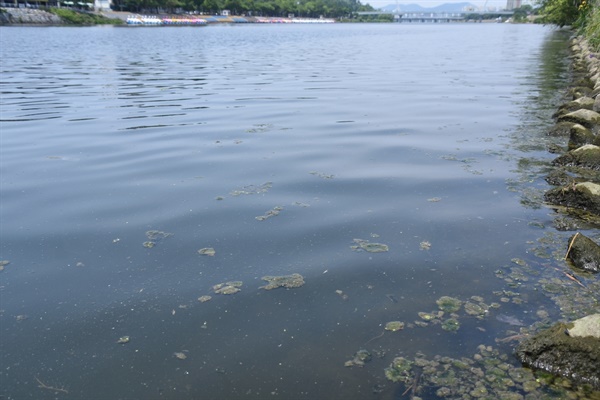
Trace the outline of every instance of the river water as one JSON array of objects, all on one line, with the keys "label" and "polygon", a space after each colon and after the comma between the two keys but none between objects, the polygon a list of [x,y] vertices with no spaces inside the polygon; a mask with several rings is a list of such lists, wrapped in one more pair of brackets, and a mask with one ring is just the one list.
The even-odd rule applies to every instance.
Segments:
[{"label": "river water", "polygon": [[[212,26],[203,28],[1,27],[1,260],[9,261],[0,274],[1,394],[5,399],[267,399],[400,399],[407,386],[386,380],[384,370],[396,356],[472,356],[480,344],[495,346],[516,327],[505,321],[535,322],[540,308],[557,315],[552,302],[534,290],[522,292],[519,302],[499,300],[507,282],[494,272],[519,260],[536,261],[529,248],[551,225],[551,211],[523,200],[521,185],[543,190],[545,183],[535,174],[524,179],[518,161],[523,156],[550,159],[542,147],[518,145],[516,138],[543,136],[567,80],[566,34],[544,26],[500,24],[337,24],[322,26]],[[459,331],[448,332],[417,313],[437,311],[441,295],[496,306],[477,316],[458,311]],[[262,277],[301,274],[306,282],[302,287],[265,290]],[[241,280],[239,293],[214,294],[214,284]],[[362,348],[374,356],[363,366],[343,366]],[[406,324],[401,332],[384,331],[385,323],[398,320]],[[388,251],[369,253],[367,243],[386,244]],[[512,364],[510,342],[498,346]],[[197,253],[211,247],[215,256]],[[421,397],[434,398],[435,389]]]}]

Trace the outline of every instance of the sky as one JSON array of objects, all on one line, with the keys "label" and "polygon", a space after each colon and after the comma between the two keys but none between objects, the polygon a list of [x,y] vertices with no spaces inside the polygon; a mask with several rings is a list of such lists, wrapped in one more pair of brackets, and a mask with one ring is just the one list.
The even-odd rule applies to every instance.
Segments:
[{"label": "sky", "polygon": [[[407,4],[418,4],[423,7],[434,7],[446,3],[457,3],[468,2],[478,7],[482,7],[485,5],[486,8],[492,7],[496,7],[499,9],[503,9],[506,5],[506,0],[487,0],[487,5],[485,0],[398,0],[398,5]],[[383,7],[391,4],[396,5],[396,0],[361,0],[362,5],[367,3],[376,8]],[[522,4],[531,4],[531,2],[523,0]]]}]

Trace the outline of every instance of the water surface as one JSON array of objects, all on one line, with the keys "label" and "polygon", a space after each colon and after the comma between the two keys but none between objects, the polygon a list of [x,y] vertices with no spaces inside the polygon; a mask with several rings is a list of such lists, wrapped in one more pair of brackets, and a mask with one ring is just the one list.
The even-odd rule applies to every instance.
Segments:
[{"label": "water surface", "polygon": [[[481,295],[487,303],[496,302],[505,282],[493,273],[516,258],[531,259],[528,243],[540,237],[540,227],[529,224],[532,219],[549,223],[548,210],[522,206],[522,197],[506,183],[523,180],[516,163],[524,150],[545,158],[543,148],[517,148],[514,137],[542,135],[566,79],[565,34],[540,26],[499,24],[397,25],[335,25],[319,26],[225,26],[201,28],[1,28],[1,259],[10,261],[1,274],[1,393],[5,398],[176,399],[256,398],[315,399],[399,398],[405,388],[386,381],[383,370],[397,354],[472,356],[478,344],[492,344],[511,327],[493,316],[502,314],[530,324],[545,296],[530,292],[525,305],[505,304],[481,320],[461,313],[459,332],[449,333],[434,325],[423,328],[414,325],[419,313],[437,310],[436,300],[444,294],[462,299]],[[299,288],[264,291],[262,276],[300,273],[307,283]],[[381,355],[362,368],[343,366],[362,347]],[[354,238],[387,245],[390,251],[378,253],[353,251]],[[231,295],[213,294],[213,284],[242,280],[241,292]],[[404,320],[405,330],[381,335],[386,321]],[[150,230],[173,234],[144,248]],[[198,255],[198,249],[214,247],[215,257]],[[276,207],[280,214],[257,220]],[[196,300],[202,295],[213,295],[206,304]],[[116,343],[123,335],[131,337],[128,344]],[[66,392],[39,387],[41,382]]]}]

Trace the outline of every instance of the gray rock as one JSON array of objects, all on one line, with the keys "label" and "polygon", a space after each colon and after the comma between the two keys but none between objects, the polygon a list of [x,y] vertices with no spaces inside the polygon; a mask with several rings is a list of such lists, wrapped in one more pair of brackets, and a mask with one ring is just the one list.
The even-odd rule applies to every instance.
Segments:
[{"label": "gray rock", "polygon": [[558,110],[553,116],[554,118],[558,118],[571,112],[581,109],[585,109],[592,110],[594,105],[594,99],[590,97],[582,97],[567,103],[560,106]]},{"label": "gray rock", "polygon": [[595,132],[600,124],[600,114],[594,111],[584,109],[580,109],[564,115],[558,118],[559,123],[560,122],[564,121],[577,123]]},{"label": "gray rock", "polygon": [[547,134],[549,136],[556,137],[569,136],[570,134],[571,128],[577,124],[573,122],[563,121],[556,124],[551,128],[550,129]]},{"label": "gray rock", "polygon": [[570,150],[573,150],[587,144],[600,145],[600,137],[595,135],[587,128],[580,124],[576,124],[571,127],[570,132],[570,137],[568,146]]},{"label": "gray rock", "polygon": [[593,329],[593,325],[598,323],[598,313],[595,318],[584,321],[578,320],[571,324],[559,323],[548,329],[520,343],[515,350],[515,355],[525,366],[535,369],[543,370],[552,374],[566,377],[578,384],[589,384],[595,389],[600,389],[600,340],[599,336],[570,336],[571,330],[575,330],[576,335],[587,331],[591,328],[576,328],[579,326],[591,324]]},{"label": "gray rock", "polygon": [[569,336],[574,337],[594,337],[600,340],[600,314],[593,314],[577,320],[573,322],[573,328],[568,329]]}]

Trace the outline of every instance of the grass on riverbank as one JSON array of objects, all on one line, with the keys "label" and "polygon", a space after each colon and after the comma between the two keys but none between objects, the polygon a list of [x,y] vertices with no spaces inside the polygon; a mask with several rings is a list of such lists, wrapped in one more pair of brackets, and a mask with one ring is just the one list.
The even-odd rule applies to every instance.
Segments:
[{"label": "grass on riverbank", "polygon": [[48,11],[60,17],[66,24],[79,25],[89,25],[110,24],[114,25],[123,24],[123,21],[119,19],[112,19],[104,17],[103,16],[91,13],[80,12],[73,10],[62,8],[50,8]]},{"label": "grass on riverbank", "polygon": [[597,0],[595,5],[590,5],[585,21],[583,25],[582,32],[589,42],[597,52],[600,51],[600,4]]}]

